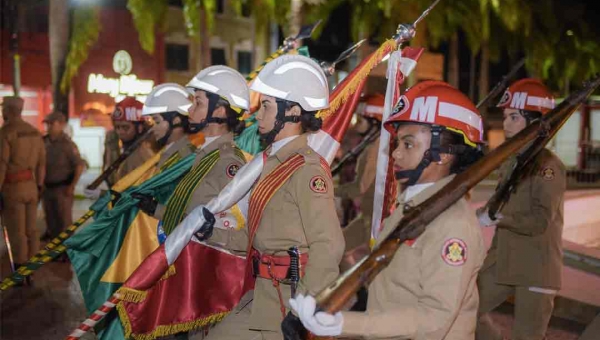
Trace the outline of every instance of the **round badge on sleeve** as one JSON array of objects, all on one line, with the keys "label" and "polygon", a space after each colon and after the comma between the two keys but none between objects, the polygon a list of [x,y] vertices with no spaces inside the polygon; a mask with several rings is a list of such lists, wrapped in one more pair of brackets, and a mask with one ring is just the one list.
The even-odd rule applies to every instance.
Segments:
[{"label": "round badge on sleeve", "polygon": [[318,176],[314,176],[310,181],[310,189],[315,192],[318,193],[326,193],[328,189],[327,187],[327,183],[323,177],[319,175]]},{"label": "round badge on sleeve", "polygon": [[552,168],[544,168],[542,171],[542,176],[544,180],[553,180],[555,176],[554,171]]},{"label": "round badge on sleeve", "polygon": [[446,240],[442,248],[442,259],[448,264],[452,266],[461,266],[466,262],[467,258],[467,247],[464,241],[455,237],[450,239]]},{"label": "round badge on sleeve", "polygon": [[232,163],[233,164],[228,165],[226,171],[226,173],[229,178],[233,178],[236,174],[240,167],[236,164]]}]

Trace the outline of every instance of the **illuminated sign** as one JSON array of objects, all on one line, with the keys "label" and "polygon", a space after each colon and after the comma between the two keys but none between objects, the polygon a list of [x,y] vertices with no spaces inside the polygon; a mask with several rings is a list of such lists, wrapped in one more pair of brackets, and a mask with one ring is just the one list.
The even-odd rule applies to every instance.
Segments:
[{"label": "illuminated sign", "polygon": [[88,76],[87,91],[90,93],[102,93],[110,95],[111,97],[136,96],[145,95],[151,92],[155,82],[152,80],[138,79],[135,74],[128,74],[131,72],[133,65],[131,57],[128,52],[120,49],[115,55],[113,59],[113,70],[122,75],[118,78],[110,78],[103,75],[93,73]]}]

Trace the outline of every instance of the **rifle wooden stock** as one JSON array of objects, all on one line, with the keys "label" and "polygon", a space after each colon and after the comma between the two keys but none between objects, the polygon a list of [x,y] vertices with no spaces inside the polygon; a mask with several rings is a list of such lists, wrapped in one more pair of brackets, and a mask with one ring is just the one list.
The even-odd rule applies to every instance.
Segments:
[{"label": "rifle wooden stock", "polygon": [[380,126],[376,126],[378,127],[372,129],[361,141],[361,142],[352,149],[345,154],[340,160],[331,170],[332,175],[334,176],[341,171],[342,166],[347,162],[354,159],[360,155],[369,144],[379,137]]},{"label": "rifle wooden stock", "polygon": [[91,183],[85,188],[92,190],[96,189],[99,185],[109,177],[113,172],[117,170],[122,163],[145,141],[153,134],[149,130],[141,136],[131,145],[126,149],[123,152],[118,158]]},{"label": "rifle wooden stock", "polygon": [[[334,282],[317,295],[317,310],[332,313],[340,311],[344,305],[356,292],[360,287],[370,282],[390,263],[399,247],[403,242],[409,239],[414,239],[424,232],[426,226],[434,219],[468,192],[472,188],[498,167],[511,155],[517,152],[540,135],[540,124],[532,124],[485,156],[462,173],[458,175],[441,190],[421,204],[411,210],[404,216],[395,229],[370,255],[359,262],[351,269],[344,273]],[[548,135],[552,136],[567,120],[581,102],[587,98],[600,83],[600,76],[586,84],[583,89],[572,94],[553,110],[543,117],[542,122],[548,129]]]}]

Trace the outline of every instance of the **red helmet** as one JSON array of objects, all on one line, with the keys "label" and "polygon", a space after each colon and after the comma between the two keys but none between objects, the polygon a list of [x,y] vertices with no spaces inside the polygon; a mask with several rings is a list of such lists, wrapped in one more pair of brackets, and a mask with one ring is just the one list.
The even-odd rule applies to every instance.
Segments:
[{"label": "red helmet", "polygon": [[385,128],[392,134],[395,130],[394,123],[405,122],[423,123],[442,126],[449,130],[462,135],[466,144],[474,147],[483,142],[483,125],[481,116],[475,106],[468,97],[445,82],[428,80],[419,83],[408,89],[399,99],[393,109],[392,114],[384,124]]},{"label": "red helmet", "polygon": [[360,109],[358,113],[364,117],[373,118],[379,121],[382,121],[384,107],[385,97],[384,95],[377,93],[375,94],[369,95],[365,97],[361,100],[363,102],[362,109]]},{"label": "red helmet", "polygon": [[537,111],[545,114],[555,107],[555,101],[553,95],[545,85],[539,80],[531,78],[527,78],[516,81],[507,88],[497,106],[497,107],[531,111]]},{"label": "red helmet", "polygon": [[133,97],[127,97],[116,104],[115,109],[112,114],[112,119],[116,121],[125,121],[138,122],[143,121],[142,115],[143,103],[137,100]]}]

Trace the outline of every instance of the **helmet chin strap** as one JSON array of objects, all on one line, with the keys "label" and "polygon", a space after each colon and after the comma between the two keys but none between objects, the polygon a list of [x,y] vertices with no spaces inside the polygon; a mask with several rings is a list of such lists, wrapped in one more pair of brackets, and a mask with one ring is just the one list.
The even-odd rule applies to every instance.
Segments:
[{"label": "helmet chin strap", "polygon": [[181,123],[173,124],[174,119],[178,116],[178,112],[174,111],[168,111],[170,112],[160,113],[160,114],[168,123],[169,124],[169,128],[168,130],[163,137],[157,140],[157,142],[161,148],[167,144],[168,140],[172,133],[173,129],[174,129],[178,127],[183,127],[185,126]]},{"label": "helmet chin strap", "polygon": [[259,134],[261,139],[266,145],[271,145],[276,137],[283,128],[286,122],[291,122],[295,123],[300,122],[300,116],[285,116],[286,107],[287,102],[284,100],[276,99],[277,107],[277,113],[275,119],[274,127],[268,132]]},{"label": "helmet chin strap", "polygon": [[441,132],[444,131],[444,127],[435,125],[434,124],[431,128],[432,136],[429,149],[425,151],[422,159],[415,169],[398,171],[394,173],[397,180],[401,179],[408,178],[406,185],[410,186],[415,185],[421,176],[424,169],[428,167],[432,162],[439,162],[441,159],[440,155],[441,151],[440,140]]},{"label": "helmet chin strap", "polygon": [[213,114],[219,99],[219,95],[209,92],[205,92],[207,97],[209,101],[208,106],[208,112],[206,118],[199,123],[195,123],[189,122],[189,129],[190,133],[196,133],[202,130],[210,123],[223,124],[227,124],[227,118],[213,117]]}]

